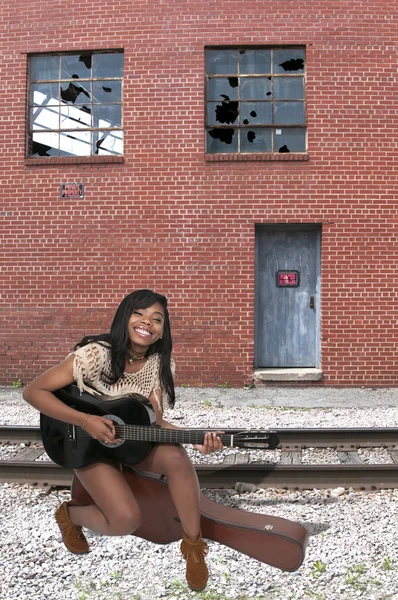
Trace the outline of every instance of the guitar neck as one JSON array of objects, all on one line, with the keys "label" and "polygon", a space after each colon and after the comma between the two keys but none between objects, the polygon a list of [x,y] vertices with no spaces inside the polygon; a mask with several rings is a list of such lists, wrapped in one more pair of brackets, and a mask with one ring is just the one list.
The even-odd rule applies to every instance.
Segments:
[{"label": "guitar neck", "polygon": [[[152,427],[128,425],[120,426],[116,425],[116,435],[122,439],[130,440],[162,443],[177,444],[203,444],[206,431],[193,429],[191,430],[171,429],[159,427]],[[218,434],[224,446],[234,447],[234,434]]]}]

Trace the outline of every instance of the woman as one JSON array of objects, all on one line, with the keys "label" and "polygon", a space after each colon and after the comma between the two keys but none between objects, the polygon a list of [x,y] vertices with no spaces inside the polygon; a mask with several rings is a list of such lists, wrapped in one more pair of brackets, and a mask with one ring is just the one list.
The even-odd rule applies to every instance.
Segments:
[{"label": "woman", "polygon": [[[154,409],[157,425],[167,428],[179,429],[163,419],[164,402],[174,405],[175,395],[172,371],[173,361],[171,357],[172,343],[167,301],[164,296],[149,290],[138,290],[125,297],[116,311],[109,334],[85,337],[66,360],[45,372],[26,387],[23,395],[25,400],[41,412],[53,418],[81,427],[93,438],[108,443],[115,441],[115,430],[113,422],[104,417],[83,413],[61,402],[52,392],[76,381],[81,392],[100,393],[104,400],[125,397],[138,393],[148,398]],[[77,476],[96,504],[81,507],[73,500],[61,504],[54,514],[66,546],[73,553],[88,553],[88,545],[81,527],[106,535],[124,535],[133,533],[140,524],[140,509],[132,491],[122,475],[119,463],[105,460],[75,470]],[[200,492],[196,472],[185,450],[180,445],[156,444],[150,454],[134,468],[167,476],[169,489],[183,528],[181,551],[186,561],[186,579],[191,589],[197,591],[205,588],[208,578],[208,571],[205,561],[207,546],[201,537],[199,500]],[[195,446],[201,453],[206,454],[222,448],[222,443],[216,433],[206,433],[203,446]]]}]

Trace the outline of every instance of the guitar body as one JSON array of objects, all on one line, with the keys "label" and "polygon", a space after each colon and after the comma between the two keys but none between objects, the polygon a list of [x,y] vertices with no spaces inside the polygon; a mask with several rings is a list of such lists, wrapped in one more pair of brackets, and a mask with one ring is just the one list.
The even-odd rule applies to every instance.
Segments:
[{"label": "guitar body", "polygon": [[[141,462],[151,451],[153,447],[153,442],[130,440],[124,440],[122,444],[116,447],[112,445],[105,445],[80,431],[79,435],[73,436],[74,427],[40,413],[40,425],[44,448],[51,459],[56,463],[66,468],[76,469],[101,460],[108,459],[133,465]],[[155,427],[156,419],[152,406],[146,398],[138,394],[126,399],[104,401],[87,393],[80,394],[76,386],[71,385],[53,392],[61,401],[85,414],[87,413],[104,416],[109,414],[114,415],[127,424]]]},{"label": "guitar body", "polygon": [[[219,542],[260,561],[285,571],[296,571],[303,562],[308,541],[308,532],[303,526],[287,519],[260,514],[224,506],[211,500],[201,493],[200,497],[201,525],[203,537]],[[123,467],[123,474],[141,509],[142,521],[134,535],[155,543],[166,544],[179,540],[182,536],[182,529],[166,480],[163,476],[136,471],[128,467]],[[76,476],[72,483],[72,497],[81,505],[94,504],[92,499]]]}]

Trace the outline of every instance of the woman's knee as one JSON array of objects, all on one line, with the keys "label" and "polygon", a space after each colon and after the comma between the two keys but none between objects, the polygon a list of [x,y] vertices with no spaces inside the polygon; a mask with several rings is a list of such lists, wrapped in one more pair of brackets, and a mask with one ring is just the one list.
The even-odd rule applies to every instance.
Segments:
[{"label": "woman's knee", "polygon": [[165,475],[169,475],[172,473],[178,473],[181,475],[186,475],[190,474],[194,472],[194,468],[191,461],[184,448],[181,446],[175,445],[177,446],[168,446],[165,453],[164,460],[166,466],[166,470]]},{"label": "woman's knee", "polygon": [[125,506],[118,506],[110,515],[106,515],[110,530],[110,535],[118,536],[131,534],[141,525],[141,511],[135,507]]}]

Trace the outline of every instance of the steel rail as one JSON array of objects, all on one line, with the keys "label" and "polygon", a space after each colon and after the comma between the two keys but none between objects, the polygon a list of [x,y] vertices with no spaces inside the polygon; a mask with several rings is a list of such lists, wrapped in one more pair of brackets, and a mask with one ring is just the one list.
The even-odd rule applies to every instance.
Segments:
[{"label": "steel rail", "polygon": [[[378,465],[366,464],[310,465],[250,464],[242,466],[236,465],[200,465],[195,467],[202,488],[234,488],[237,483],[251,484],[261,488],[295,489],[300,490],[317,488],[322,489],[339,487],[369,490],[398,488],[398,464],[387,464]],[[28,462],[20,462],[12,461],[0,461],[0,482],[11,482],[26,483],[39,486],[50,486],[69,487],[73,474],[71,470],[65,469],[51,462],[40,461]]]},{"label": "steel rail", "polygon": [[0,426],[0,442],[2,443],[6,442],[19,443],[34,443],[38,442],[41,443],[42,439],[41,437],[40,428],[36,426],[15,426]]},{"label": "steel rail", "polygon": [[[383,447],[398,448],[398,428],[379,428],[370,427],[366,428],[276,428],[272,430],[277,432],[280,439],[279,447],[288,450],[314,447],[319,448],[326,447],[347,450],[358,448]],[[29,442],[34,443],[41,442],[40,428],[25,426],[0,426],[0,442]],[[247,430],[226,428],[225,433],[230,434]],[[203,430],[214,431],[214,429],[207,428]]]}]

